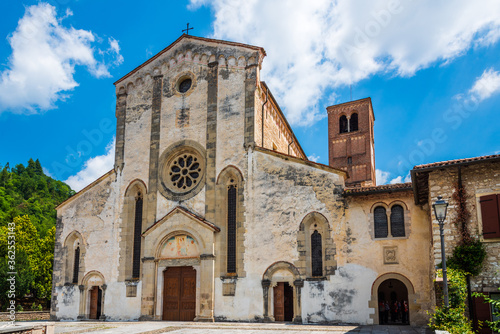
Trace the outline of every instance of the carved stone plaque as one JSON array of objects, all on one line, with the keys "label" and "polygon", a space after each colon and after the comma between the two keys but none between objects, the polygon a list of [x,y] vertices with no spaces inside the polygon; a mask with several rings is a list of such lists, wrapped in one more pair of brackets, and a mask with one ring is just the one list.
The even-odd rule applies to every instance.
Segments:
[{"label": "carved stone plaque", "polygon": [[397,246],[389,246],[383,248],[384,264],[398,264],[399,262],[397,248]]}]

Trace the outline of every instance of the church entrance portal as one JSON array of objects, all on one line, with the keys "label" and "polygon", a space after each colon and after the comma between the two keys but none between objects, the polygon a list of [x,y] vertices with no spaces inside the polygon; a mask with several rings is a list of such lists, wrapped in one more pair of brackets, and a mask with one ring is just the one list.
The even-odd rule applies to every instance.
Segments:
[{"label": "church entrance portal", "polygon": [[288,282],[278,282],[274,289],[274,315],[275,321],[293,321],[293,289]]},{"label": "church entrance portal", "polygon": [[379,317],[379,324],[409,324],[408,291],[404,283],[397,279],[388,279],[380,284],[378,291]]},{"label": "church entrance portal", "polygon": [[163,312],[162,320],[179,321],[193,321],[195,317],[196,299],[196,271],[191,267],[169,267],[164,272],[164,279]]},{"label": "church entrance portal", "polygon": [[91,290],[90,291],[90,308],[89,319],[99,319],[101,315],[102,294],[102,290],[97,286],[93,286]]}]

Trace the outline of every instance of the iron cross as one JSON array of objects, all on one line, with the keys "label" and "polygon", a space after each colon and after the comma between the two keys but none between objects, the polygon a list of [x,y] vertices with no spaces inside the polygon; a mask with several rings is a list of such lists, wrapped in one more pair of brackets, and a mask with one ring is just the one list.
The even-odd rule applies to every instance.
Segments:
[{"label": "iron cross", "polygon": [[195,29],[192,27],[190,29],[189,24],[188,22],[187,24],[187,28],[181,31],[184,33],[185,32],[188,36],[189,34],[189,30]]}]

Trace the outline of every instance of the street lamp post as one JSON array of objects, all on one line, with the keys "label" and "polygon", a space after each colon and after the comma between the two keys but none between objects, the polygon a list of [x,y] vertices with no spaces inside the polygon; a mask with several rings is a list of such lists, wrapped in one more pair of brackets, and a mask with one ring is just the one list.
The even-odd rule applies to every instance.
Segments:
[{"label": "street lamp post", "polygon": [[435,201],[433,205],[435,216],[438,222],[440,230],[441,250],[442,263],[443,279],[443,291],[445,307],[447,308],[449,307],[448,290],[447,276],[446,261],[445,249],[444,238],[444,223],[446,216],[448,203],[442,199],[442,196],[438,196],[437,201]]}]

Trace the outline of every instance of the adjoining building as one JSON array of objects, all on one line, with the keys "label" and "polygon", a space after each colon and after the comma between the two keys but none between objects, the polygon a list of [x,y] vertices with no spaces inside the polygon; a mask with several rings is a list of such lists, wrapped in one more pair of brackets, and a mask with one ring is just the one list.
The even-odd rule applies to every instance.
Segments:
[{"label": "adjoining building", "polygon": [[[266,54],[262,48],[238,43],[182,35],[178,40],[116,82],[116,114],[117,120],[115,165],[113,169],[58,207],[51,316],[56,319],[242,321],[292,321],[302,323],[334,322],[368,324],[384,322],[382,301],[407,303],[409,324],[425,326],[434,303],[435,232],[429,206],[437,191],[431,183],[424,190],[421,179],[438,182],[440,170],[415,169],[413,183],[375,186],[374,111],[369,98],[329,107],[329,166],[309,161],[267,85],[260,79],[260,68]],[[491,193],[500,193],[500,175],[493,171],[486,181]],[[401,323],[404,319],[399,315],[388,322]],[[499,270],[495,261],[487,272]],[[488,246],[493,250],[499,239]]]}]

